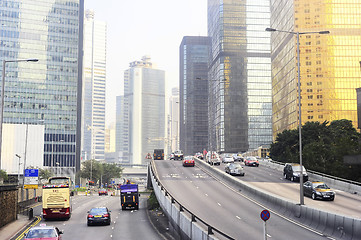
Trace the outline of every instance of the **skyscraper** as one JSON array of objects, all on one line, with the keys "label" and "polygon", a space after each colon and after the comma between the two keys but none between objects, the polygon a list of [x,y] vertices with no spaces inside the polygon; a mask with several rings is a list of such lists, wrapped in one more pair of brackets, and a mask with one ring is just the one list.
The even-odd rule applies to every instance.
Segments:
[{"label": "skyscraper", "polygon": [[105,146],[105,118],[106,72],[106,37],[107,27],[105,22],[94,20],[94,11],[87,10],[85,14],[84,25],[84,62],[83,85],[83,91],[82,134],[83,137],[82,148],[83,159],[87,160],[91,159],[98,160],[104,160]]},{"label": "skyscraper", "polygon": [[130,63],[130,68],[125,71],[124,76],[124,111],[123,116],[128,115],[128,125],[124,128],[123,137],[129,137],[121,142],[128,142],[129,161],[133,164],[145,164],[145,158],[148,153],[152,154],[155,149],[165,149],[165,126],[166,122],[165,117],[165,71],[153,68],[152,62],[148,56],[144,56],[141,61],[135,61]]},{"label": "skyscraper", "polygon": [[270,22],[270,0],[208,0],[208,35],[211,39],[208,80],[209,86],[209,130],[210,150],[215,150],[223,152],[235,152],[246,151],[272,142],[272,129],[271,120],[272,114],[270,40],[269,35],[263,31]]},{"label": "skyscraper", "polygon": [[208,37],[196,36],[185,36],[180,45],[180,99],[179,103],[181,111],[180,112],[180,120],[179,124],[180,128],[180,149],[184,151],[184,154],[191,155],[200,152],[204,149],[208,149],[208,75],[208,60],[210,40]]},{"label": "skyscraper", "polygon": [[[80,122],[80,109],[82,69],[82,52],[83,0],[64,0],[52,1],[29,0],[25,1],[0,1],[0,60],[14,60],[34,58],[40,60],[36,63],[12,62],[6,63],[4,105],[4,114],[3,119],[4,123],[23,124],[45,124],[44,143],[44,156],[43,165],[51,168],[59,166],[63,170],[80,170],[80,135],[78,131]],[[3,142],[9,136],[3,135]]]},{"label": "skyscraper", "polygon": [[[301,116],[303,124],[308,121],[317,121],[321,122],[342,119],[352,120],[353,124],[357,128],[357,105],[356,88],[360,88],[360,67],[359,63],[361,54],[361,3],[357,1],[349,1],[345,0],[335,1],[318,0],[312,1],[289,1],[273,0],[271,8],[271,27],[281,30],[297,32],[309,32],[330,31],[329,35],[311,34],[300,35]],[[298,127],[297,58],[297,40],[295,35],[275,31],[272,35],[272,64],[273,86],[273,122],[274,136],[286,129],[293,129]]]}]

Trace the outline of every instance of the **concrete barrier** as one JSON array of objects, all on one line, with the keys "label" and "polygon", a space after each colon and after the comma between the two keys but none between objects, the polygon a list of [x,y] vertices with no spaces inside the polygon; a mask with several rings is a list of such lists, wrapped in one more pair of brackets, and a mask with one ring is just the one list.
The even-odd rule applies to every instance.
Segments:
[{"label": "concrete barrier", "polygon": [[167,215],[174,225],[176,225],[176,229],[182,237],[182,239],[207,240],[217,240],[219,239],[212,235],[208,235],[208,231],[199,224],[195,222],[194,223],[188,213],[181,211],[179,206],[172,202],[172,198],[166,193],[165,189],[162,190],[160,185],[157,182],[154,175],[151,172],[150,177],[154,192],[160,205],[163,210]]}]

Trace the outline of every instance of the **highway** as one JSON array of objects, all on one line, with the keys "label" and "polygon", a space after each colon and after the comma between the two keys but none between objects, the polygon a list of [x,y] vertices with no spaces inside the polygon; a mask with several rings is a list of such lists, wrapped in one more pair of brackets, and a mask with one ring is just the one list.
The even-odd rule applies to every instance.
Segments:
[{"label": "highway", "polygon": [[[233,190],[210,176],[197,167],[183,167],[181,161],[175,161],[165,160],[163,161],[155,161],[157,172],[161,182],[174,198],[181,203],[194,214],[212,226],[236,239],[263,239],[263,221],[260,217],[260,213],[264,208],[251,200],[241,195],[239,191]],[[288,240],[291,238],[295,240],[300,239],[327,239],[326,237],[310,229],[305,228],[294,222],[276,214],[271,211],[271,217],[267,223],[267,234],[270,239],[283,239]]]},{"label": "highway", "polygon": [[[76,196],[72,197],[72,217],[68,220],[50,220],[46,221],[42,220],[39,224],[44,224],[58,227],[60,230],[64,230],[64,234],[62,236],[62,240],[87,239],[112,240],[113,239],[126,239],[133,240],[143,239],[156,240],[163,239],[156,231],[150,223],[147,215],[145,203],[147,199],[147,196],[140,196],[140,209],[136,211],[129,210],[123,211],[120,208],[120,203],[119,196],[103,196],[93,195],[91,196]],[[87,217],[87,211],[96,206],[104,206],[111,210],[111,224],[103,226],[87,226],[86,215]],[[34,216],[40,215],[41,206],[38,206],[34,212]]]},{"label": "highway", "polygon": [[[260,167],[244,166],[245,176],[234,176],[243,181],[245,181],[252,185],[276,195],[298,202],[300,201],[300,186],[299,182],[292,182],[283,178],[283,172],[262,165],[262,161],[260,161]],[[336,193],[335,201],[312,200],[311,198],[305,196],[304,201],[306,205],[329,212],[337,213],[338,214],[361,219],[361,196],[334,189]],[[213,166],[223,171],[225,166],[222,162],[220,166]]]}]

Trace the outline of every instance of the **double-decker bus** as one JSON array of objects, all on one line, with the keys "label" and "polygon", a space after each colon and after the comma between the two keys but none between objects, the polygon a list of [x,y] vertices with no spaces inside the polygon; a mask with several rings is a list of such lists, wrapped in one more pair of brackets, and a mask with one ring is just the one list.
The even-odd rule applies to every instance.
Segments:
[{"label": "double-decker bus", "polygon": [[71,197],[70,199],[72,188],[71,183],[71,179],[68,177],[52,177],[48,179],[48,183],[43,186],[42,200],[43,210],[43,219],[53,219],[58,218],[65,219],[69,219],[71,215]]}]

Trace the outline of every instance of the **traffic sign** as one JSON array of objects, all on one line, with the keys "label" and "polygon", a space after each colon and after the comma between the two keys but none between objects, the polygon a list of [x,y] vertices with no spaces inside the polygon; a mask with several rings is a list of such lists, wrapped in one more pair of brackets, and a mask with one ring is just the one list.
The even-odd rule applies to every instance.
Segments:
[{"label": "traffic sign", "polygon": [[260,216],[262,220],[267,221],[270,217],[270,212],[267,210],[263,210],[260,215]]},{"label": "traffic sign", "polygon": [[39,172],[38,169],[25,169],[25,177],[37,177],[39,176]]}]

